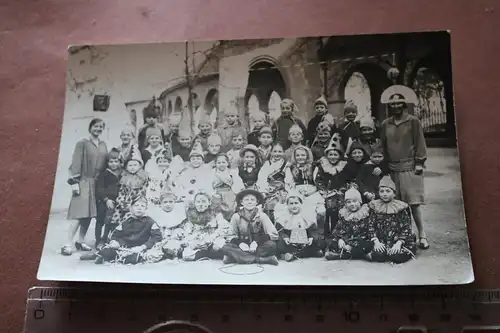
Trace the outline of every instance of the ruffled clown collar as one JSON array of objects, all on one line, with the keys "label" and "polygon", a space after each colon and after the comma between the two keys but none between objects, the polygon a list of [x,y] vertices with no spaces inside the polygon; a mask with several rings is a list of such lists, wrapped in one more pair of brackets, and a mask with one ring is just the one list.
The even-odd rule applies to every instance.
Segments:
[{"label": "ruffled clown collar", "polygon": [[346,207],[344,207],[339,210],[339,214],[344,220],[349,221],[358,222],[361,220],[369,217],[370,209],[367,204],[363,204],[358,211],[353,212],[349,211]]},{"label": "ruffled clown collar", "polygon": [[377,213],[384,214],[396,214],[408,208],[408,204],[402,201],[398,200],[395,199],[389,202],[385,202],[380,199],[377,199],[370,202],[369,205],[372,210]]}]

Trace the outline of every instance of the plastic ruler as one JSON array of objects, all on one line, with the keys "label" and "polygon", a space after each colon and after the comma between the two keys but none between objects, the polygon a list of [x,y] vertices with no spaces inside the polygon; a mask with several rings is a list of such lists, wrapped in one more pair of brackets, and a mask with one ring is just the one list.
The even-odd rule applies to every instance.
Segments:
[{"label": "plastic ruler", "polygon": [[376,332],[447,332],[500,332],[500,291],[494,290],[476,291],[467,287],[399,289],[386,288],[372,289],[297,288],[217,287],[163,288],[159,289],[134,287],[129,285],[92,285],[82,288],[36,287],[29,291],[25,321],[25,333],[109,333],[113,332],[128,333],[188,333],[255,333]]}]

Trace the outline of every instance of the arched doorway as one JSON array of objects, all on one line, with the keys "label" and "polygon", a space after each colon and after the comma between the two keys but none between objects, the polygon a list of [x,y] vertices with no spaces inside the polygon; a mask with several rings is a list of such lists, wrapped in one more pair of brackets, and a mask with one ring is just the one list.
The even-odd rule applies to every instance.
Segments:
[{"label": "arched doorway", "polygon": [[444,82],[434,70],[426,67],[420,67],[415,72],[412,84],[419,100],[419,105],[416,107],[415,114],[420,120],[425,134],[428,134],[436,136],[447,131],[447,112],[445,94],[445,86]]},{"label": "arched doorway", "polygon": [[386,118],[385,108],[381,107],[380,99],[382,92],[392,84],[387,76],[386,70],[382,67],[374,63],[362,63],[353,66],[347,70],[339,86],[339,95],[346,100],[351,99],[358,107],[359,113],[363,112],[370,115],[380,121]]},{"label": "arched doorway", "polygon": [[[284,79],[279,69],[277,64],[274,60],[265,58],[256,61],[249,67],[249,75],[246,93],[245,94],[245,109],[248,123],[248,118],[251,118],[251,112],[255,112],[261,110],[269,114],[269,105],[272,95],[273,101],[273,106],[275,109],[275,105],[278,95],[280,102],[287,94],[287,87]],[[252,98],[252,104],[250,109],[250,98]],[[276,109],[272,111],[276,113]]]}]

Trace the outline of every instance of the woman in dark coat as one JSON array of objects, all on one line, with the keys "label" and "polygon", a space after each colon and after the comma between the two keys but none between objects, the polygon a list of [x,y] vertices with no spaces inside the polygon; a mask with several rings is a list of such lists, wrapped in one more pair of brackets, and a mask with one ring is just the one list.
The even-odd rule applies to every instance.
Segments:
[{"label": "woman in dark coat", "polygon": [[107,148],[105,143],[99,139],[105,127],[105,123],[101,119],[95,118],[90,123],[88,129],[91,137],[80,140],[76,145],[73,154],[71,165],[69,169],[70,176],[68,182],[72,189],[72,196],[69,207],[67,217],[68,220],[74,220],[69,228],[68,241],[61,249],[61,255],[71,255],[73,250],[72,246],[73,240],[77,230],[79,229],[79,235],[78,240],[74,243],[77,250],[89,251],[93,250],[90,246],[84,243],[84,239],[92,218],[97,216],[96,199],[96,180],[100,172],[105,168],[106,164]]}]

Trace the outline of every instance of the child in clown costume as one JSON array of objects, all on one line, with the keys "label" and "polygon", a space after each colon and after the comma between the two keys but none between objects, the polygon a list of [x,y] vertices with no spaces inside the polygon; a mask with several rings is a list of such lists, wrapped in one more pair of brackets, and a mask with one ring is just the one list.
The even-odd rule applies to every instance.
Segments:
[{"label": "child in clown costume", "polygon": [[119,192],[116,201],[115,210],[111,219],[111,222],[115,227],[127,219],[130,215],[130,205],[138,196],[145,197],[148,184],[148,178],[143,168],[143,162],[138,149],[134,149],[131,154],[130,159],[125,164],[125,169],[122,173],[119,185]]},{"label": "child in clown costume", "polygon": [[367,205],[362,203],[362,198],[360,193],[355,186],[353,186],[345,192],[344,200],[346,205],[338,211],[339,218],[338,222],[333,231],[333,239],[329,244],[325,256],[326,260],[345,259],[364,259],[371,251],[373,247],[371,240],[370,209]]},{"label": "child in clown costume", "polygon": [[214,203],[211,196],[203,191],[199,191],[187,205],[186,213],[187,219],[175,229],[172,232],[163,248],[164,253],[171,256],[177,253],[181,255],[182,259],[186,261],[195,261],[203,258],[222,259],[223,256],[220,250],[232,236],[232,230],[228,221],[225,220]]},{"label": "child in clown costume", "polygon": [[380,199],[373,200],[368,204],[371,212],[371,240],[373,243],[373,250],[371,254],[371,260],[378,262],[391,262],[397,264],[407,262],[416,255],[416,238],[412,231],[411,211],[409,205],[402,201],[395,199],[396,195],[396,186],[390,176],[384,176],[381,180],[379,186],[379,195]]},{"label": "child in clown costume", "polygon": [[317,218],[324,219],[325,213],[325,201],[320,192],[319,192],[314,180],[314,163],[311,150],[305,146],[297,146],[294,151],[289,165],[285,171],[285,187],[287,191],[294,190],[298,191],[304,197],[304,206],[315,211]]},{"label": "child in clown costume", "polygon": [[172,183],[174,175],[172,175],[171,165],[172,159],[170,149],[165,149],[153,160],[151,159],[149,160],[145,170],[148,176],[148,186],[146,194],[147,199],[152,203],[156,205],[160,205],[160,197],[163,192],[172,188]]},{"label": "child in clown costume", "polygon": [[276,204],[284,202],[287,194],[287,191],[285,185],[285,174],[288,164],[284,157],[284,151],[283,146],[279,143],[275,143],[272,148],[270,158],[264,162],[258,176],[257,187],[265,196],[265,202],[263,207],[264,211],[274,223],[274,210]]},{"label": "child in clown costume", "polygon": [[331,234],[337,223],[339,210],[343,205],[346,177],[345,168],[347,164],[343,159],[344,151],[339,133],[335,133],[332,137],[328,146],[325,150],[325,156],[321,157],[314,172],[314,181],[320,192],[325,199],[326,216],[324,223],[322,230],[323,236],[330,239]]},{"label": "child in clown costume", "polygon": [[235,200],[236,194],[245,188],[243,182],[235,169],[230,169],[230,161],[228,155],[220,152],[214,161],[214,164],[210,171],[209,175],[206,176],[210,178],[210,182],[215,193],[214,197],[214,201],[219,204],[223,217],[229,220],[234,212],[236,204]]},{"label": "child in clown costume", "polygon": [[291,161],[293,153],[296,147],[303,146],[304,135],[301,127],[297,125],[292,125],[290,128],[288,138],[289,142],[289,146],[285,151],[285,159],[289,162]]},{"label": "child in clown costume", "polygon": [[189,161],[186,166],[179,174],[173,182],[174,193],[182,200],[188,202],[193,200],[194,196],[200,189],[207,193],[212,194],[213,190],[211,182],[206,172],[209,169],[203,164],[204,155],[200,144],[195,144],[191,152]]},{"label": "child in clown costume", "polygon": [[275,210],[275,223],[280,236],[278,243],[278,251],[281,255],[282,259],[289,262],[298,258],[317,257],[322,257],[323,255],[321,248],[316,220],[316,215],[315,211],[304,206],[302,197],[297,191],[290,191],[286,199],[285,203],[276,205]]}]

